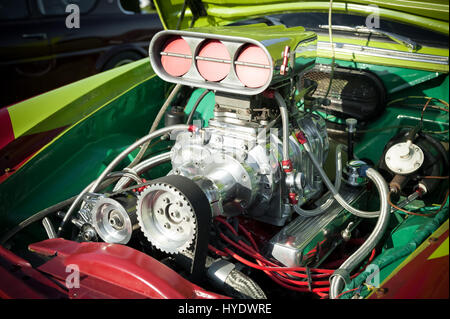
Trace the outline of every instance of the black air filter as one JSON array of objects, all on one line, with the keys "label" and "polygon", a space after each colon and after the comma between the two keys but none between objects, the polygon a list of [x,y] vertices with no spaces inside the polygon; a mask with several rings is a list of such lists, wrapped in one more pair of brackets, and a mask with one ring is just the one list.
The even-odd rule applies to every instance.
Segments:
[{"label": "black air filter", "polygon": [[[386,95],[386,91],[383,84],[376,75],[366,71],[339,67],[335,67],[333,78],[330,90],[327,98],[331,101],[330,105],[325,106],[323,105],[318,109],[344,119],[351,117],[355,118],[360,122],[367,122],[372,120],[382,113],[385,107]],[[315,67],[307,71],[302,75],[301,84],[304,87],[313,84],[317,84],[317,88],[312,95],[313,98],[325,98],[330,83],[331,69],[331,65],[316,65]]]}]

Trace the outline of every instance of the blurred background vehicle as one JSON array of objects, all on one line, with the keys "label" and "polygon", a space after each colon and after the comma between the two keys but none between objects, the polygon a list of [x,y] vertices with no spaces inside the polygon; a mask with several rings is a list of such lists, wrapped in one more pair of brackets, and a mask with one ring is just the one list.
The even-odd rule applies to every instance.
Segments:
[{"label": "blurred background vehicle", "polygon": [[[0,0],[0,71],[3,81],[0,91],[0,107],[6,106],[92,75],[148,56],[148,45],[153,35],[162,29],[162,25],[151,0],[5,0]],[[66,24],[72,11],[66,9],[69,4],[77,4],[80,10],[80,28],[68,28]]]}]

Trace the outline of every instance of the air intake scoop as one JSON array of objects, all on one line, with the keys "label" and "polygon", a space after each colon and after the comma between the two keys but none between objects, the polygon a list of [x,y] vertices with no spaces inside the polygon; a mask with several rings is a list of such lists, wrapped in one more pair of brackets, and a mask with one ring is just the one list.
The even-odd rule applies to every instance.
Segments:
[{"label": "air intake scoop", "polygon": [[[275,83],[288,80],[292,74],[296,74],[315,60],[317,36],[313,33],[305,31],[303,27],[289,28],[282,26],[268,26],[259,24],[245,27],[198,28],[187,31],[168,30],[160,32],[154,36],[150,44],[149,53],[151,64],[157,75],[165,81],[230,93],[249,95],[259,94]],[[287,72],[279,71],[287,66]]]}]

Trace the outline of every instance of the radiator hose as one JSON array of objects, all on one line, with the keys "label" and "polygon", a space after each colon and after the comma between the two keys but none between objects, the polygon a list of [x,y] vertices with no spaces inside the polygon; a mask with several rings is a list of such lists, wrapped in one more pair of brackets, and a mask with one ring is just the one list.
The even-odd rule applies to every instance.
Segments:
[{"label": "radiator hose", "polygon": [[391,210],[388,201],[388,186],[384,179],[376,170],[369,168],[366,173],[368,178],[372,180],[376,186],[380,195],[380,214],[374,229],[366,241],[362,244],[358,250],[354,253],[335,271],[331,277],[330,298],[335,299],[346,285],[350,282],[350,273],[365,259],[378,243],[384,234],[388,225]]},{"label": "radiator hose", "polygon": [[388,200],[388,186],[382,175],[372,168],[368,168],[365,173],[368,178],[373,181],[378,191],[380,199],[380,211],[376,212],[366,212],[358,210],[349,205],[339,194],[316,159],[306,141],[303,145],[315,167],[319,172],[333,196],[346,210],[360,217],[374,217],[379,216],[374,229],[366,241],[361,245],[359,249],[350,256],[333,274],[330,279],[331,284],[330,289],[330,298],[335,300],[346,284],[350,282],[350,274],[367,256],[377,244],[384,234],[389,222],[390,212],[390,206]]}]

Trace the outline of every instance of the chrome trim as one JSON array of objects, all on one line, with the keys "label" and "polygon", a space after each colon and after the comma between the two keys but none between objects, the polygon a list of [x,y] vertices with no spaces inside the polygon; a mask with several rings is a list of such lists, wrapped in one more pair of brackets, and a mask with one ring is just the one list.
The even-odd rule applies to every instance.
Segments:
[{"label": "chrome trim", "polygon": [[[335,51],[335,53],[351,54],[355,53],[363,55],[380,57],[401,60],[419,62],[426,63],[430,63],[442,65],[449,65],[449,58],[447,57],[427,54],[405,52],[394,50],[370,47],[343,43],[333,43]],[[326,41],[318,41],[318,50],[330,50],[330,43]]]},{"label": "chrome trim", "polygon": [[[386,37],[396,42],[404,45],[411,50],[415,50],[418,48],[418,44],[414,41],[407,37],[390,32],[379,29],[366,27],[367,26],[357,26],[353,27],[342,25],[333,25],[332,28],[334,30],[360,33],[373,34]],[[319,25],[319,28],[328,29],[330,25]]]}]

